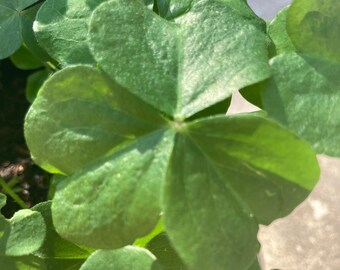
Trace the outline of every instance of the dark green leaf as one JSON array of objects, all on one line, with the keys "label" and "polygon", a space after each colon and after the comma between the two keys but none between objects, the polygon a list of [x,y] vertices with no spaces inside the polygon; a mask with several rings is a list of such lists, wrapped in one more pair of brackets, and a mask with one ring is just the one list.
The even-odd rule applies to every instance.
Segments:
[{"label": "dark green leaf", "polygon": [[47,270],[47,269],[43,261],[36,257],[32,256],[11,257],[4,257],[0,256],[0,269],[7,270]]},{"label": "dark green leaf", "polygon": [[36,97],[38,93],[44,82],[45,82],[49,75],[48,71],[45,69],[36,72],[32,74],[27,78],[26,91],[26,97],[28,101],[32,103]]},{"label": "dark green leaf", "polygon": [[68,241],[61,238],[56,232],[54,226],[52,222],[51,207],[51,202],[45,202],[37,205],[32,208],[32,210],[40,212],[43,217],[46,224],[47,231],[45,239],[42,246],[36,251],[33,254],[43,260],[47,266],[47,270],[57,270],[61,269],[64,270],[79,269],[86,259],[91,254],[88,250],[83,249]]},{"label": "dark green leaf", "polygon": [[287,30],[290,37],[296,48],[301,52],[315,55],[333,61],[340,62],[340,36],[339,32],[340,26],[340,18],[339,14],[340,10],[340,1],[328,0],[295,0],[290,6],[287,19]]},{"label": "dark green leaf", "polygon": [[164,269],[165,270],[183,270],[187,269],[172,246],[166,234],[165,233],[161,233],[155,237],[147,244],[146,248],[151,251],[152,254],[154,254],[162,265]]},{"label": "dark green leaf", "polygon": [[137,1],[116,0],[107,2],[101,5],[94,11],[90,25],[90,47],[95,58],[99,64],[113,79],[146,102],[169,115],[182,119],[188,117],[229,97],[233,91],[265,79],[269,74],[267,64],[267,45],[265,35],[231,7],[227,2],[215,1],[194,1],[191,6],[190,11],[179,17],[173,22],[168,22],[149,10],[142,4]]},{"label": "dark green leaf", "polygon": [[109,270],[107,269],[114,270],[161,270],[163,269],[157,261],[154,255],[145,249],[137,247],[128,246],[121,249],[115,250],[110,250],[106,251],[102,250],[96,251],[84,264],[81,268],[81,270]]},{"label": "dark green leaf", "polygon": [[17,68],[25,70],[30,70],[39,68],[43,66],[42,62],[35,58],[30,52],[25,45],[22,45],[19,50],[16,51],[10,58],[13,63]]}]

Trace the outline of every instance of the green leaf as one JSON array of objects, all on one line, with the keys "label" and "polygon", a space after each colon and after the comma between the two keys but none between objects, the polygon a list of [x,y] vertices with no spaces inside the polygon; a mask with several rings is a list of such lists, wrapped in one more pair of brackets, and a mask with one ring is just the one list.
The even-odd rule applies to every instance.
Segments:
[{"label": "green leaf", "polygon": [[174,149],[169,167],[164,197],[164,217],[165,227],[170,239],[178,253],[190,269],[242,269],[248,267],[253,262],[258,250],[257,236],[258,223],[268,223],[281,216],[288,214],[296,205],[304,200],[318,179],[319,174],[317,162],[313,153],[308,144],[303,143],[284,129],[260,117],[242,115],[231,117],[225,117],[221,116],[199,120],[183,128],[183,135],[177,135]]},{"label": "green leaf", "polygon": [[45,68],[44,70],[40,70],[32,74],[27,78],[26,91],[26,97],[28,101],[32,103],[36,97],[38,93],[44,82],[45,82],[49,75],[49,73]]},{"label": "green leaf", "polygon": [[108,153],[120,144],[132,141],[137,137],[156,129],[167,123],[148,106],[144,104],[108,78],[98,70],[85,66],[78,67],[69,67],[64,69],[48,79],[40,92],[39,97],[30,109],[26,117],[25,127],[26,139],[36,163],[50,172],[69,174],[82,168],[95,159]]},{"label": "green leaf", "polygon": [[1,193],[0,194],[0,211],[6,204],[6,199],[7,199],[5,194]]},{"label": "green leaf", "polygon": [[80,270],[94,270],[92,269],[101,270],[108,270],[106,269],[115,270],[161,270],[163,269],[157,261],[154,255],[145,249],[137,247],[128,246],[121,249],[115,250],[106,250],[108,251],[100,250],[96,251],[83,265]]},{"label": "green leaf", "polygon": [[269,115],[311,143],[318,152],[334,156],[340,156],[340,150],[339,146],[340,140],[340,108],[339,104],[340,100],[340,79],[338,75],[340,71],[340,64],[317,58],[306,55],[301,55],[293,53],[278,56],[271,61],[272,77],[267,86],[263,96],[263,100],[264,106]]},{"label": "green leaf", "polygon": [[136,240],[133,245],[136,246],[142,247],[146,247],[147,244],[155,237],[161,233],[164,232],[164,224],[162,217],[161,217],[158,222],[157,224],[151,232],[147,235],[141,238],[137,239]]},{"label": "green leaf", "polygon": [[166,234],[165,233],[161,233],[155,237],[147,244],[146,248],[153,254],[154,254],[162,265],[164,269],[169,270],[182,270],[187,269],[172,246]]},{"label": "green leaf", "polygon": [[35,58],[30,52],[25,45],[22,45],[19,50],[16,51],[10,58],[13,63],[17,68],[25,70],[30,70],[39,68],[43,66],[42,62]]},{"label": "green leaf", "polygon": [[39,0],[15,0],[17,1],[9,0],[1,0],[0,9],[0,36],[2,37],[0,40],[0,49],[1,47],[0,55],[0,59],[3,59],[9,56],[19,49],[21,45],[23,40],[21,32],[21,28],[23,20],[23,16],[22,15],[26,12],[22,11]]},{"label": "green leaf", "polygon": [[34,31],[40,45],[53,57],[60,63],[65,66],[70,64],[85,63],[94,64],[94,60],[88,48],[87,41],[88,24],[91,13],[104,0],[90,0],[86,1],[72,0],[67,0],[63,1],[57,0],[47,0],[41,7],[37,15],[34,25]]},{"label": "green leaf", "polygon": [[51,202],[45,202],[37,205],[32,208],[32,210],[37,211],[42,215],[46,224],[47,231],[45,239],[42,246],[36,251],[33,254],[43,260],[47,266],[46,270],[60,270],[58,269],[68,270],[79,269],[80,267],[91,253],[85,249],[81,248],[70,242],[61,238],[56,232],[52,221],[51,206]]},{"label": "green leaf", "polygon": [[287,15],[289,8],[290,7],[286,7],[279,12],[275,18],[268,26],[268,33],[275,45],[276,51],[277,54],[281,54],[283,53],[296,51],[296,49],[291,41],[286,29],[286,23]]},{"label": "green leaf", "polygon": [[95,9],[90,23],[89,42],[92,53],[100,66],[111,78],[147,103],[167,114],[182,119],[188,117],[229,97],[233,91],[267,78],[269,74],[267,63],[267,44],[266,35],[237,12],[227,2],[215,1],[193,1],[189,11],[179,17],[173,22],[166,21],[137,1],[115,0],[104,3]]},{"label": "green leaf", "polygon": [[32,256],[11,257],[1,257],[0,255],[0,269],[9,270],[47,270],[47,269],[43,261],[36,257]]},{"label": "green leaf", "polygon": [[62,236],[76,243],[92,247],[105,249],[121,247],[127,244],[132,244],[136,238],[146,235],[153,229],[159,219],[161,194],[166,172],[166,167],[172,149],[173,139],[173,134],[171,130],[164,132],[160,130],[144,136],[110,156],[98,161],[94,164],[69,177],[58,186],[54,197],[52,206],[53,220],[57,230]]},{"label": "green leaf", "polygon": [[301,52],[310,54],[327,59],[331,61],[340,61],[340,37],[339,33],[340,25],[340,19],[339,15],[340,9],[340,1],[328,0],[295,0],[290,6],[287,19],[287,31],[295,47]]},{"label": "green leaf", "polygon": [[0,256],[19,256],[28,255],[40,248],[42,244],[45,237],[46,231],[46,227],[43,219],[40,213],[26,209],[16,212],[15,215],[9,220],[5,220],[1,226],[4,229],[1,229],[2,233],[0,240]]}]

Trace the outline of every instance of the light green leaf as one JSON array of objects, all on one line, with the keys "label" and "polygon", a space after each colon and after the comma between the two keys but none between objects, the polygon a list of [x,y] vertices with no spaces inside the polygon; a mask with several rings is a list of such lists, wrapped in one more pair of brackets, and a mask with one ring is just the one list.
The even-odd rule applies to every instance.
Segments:
[{"label": "light green leaf", "polygon": [[26,209],[16,212],[12,218],[1,225],[3,227],[0,240],[0,256],[19,256],[28,255],[40,248],[42,244],[45,237],[46,231],[46,227],[43,219],[40,213]]},{"label": "light green leaf", "polygon": [[158,221],[161,210],[160,206],[161,192],[166,173],[166,168],[173,144],[173,134],[171,130],[164,132],[160,130],[139,138],[131,144],[103,160],[99,160],[94,164],[69,177],[58,186],[54,197],[52,206],[53,220],[57,230],[62,236],[76,243],[92,247],[105,249],[121,247],[127,244],[132,244],[136,238],[146,235],[152,230]]},{"label": "light green leaf", "polygon": [[0,194],[0,211],[6,204],[6,199],[7,199],[5,194],[1,193]]},{"label": "light green leaf", "polygon": [[85,63],[94,64],[93,58],[90,52],[86,41],[87,37],[89,19],[92,12],[99,4],[106,0],[89,0],[87,1],[71,0],[62,1],[58,0],[47,0],[41,7],[37,15],[34,25],[34,31],[40,45],[53,57],[61,64],[65,66],[70,64]]},{"label": "light green leaf", "polygon": [[39,0],[0,0],[0,36],[2,37],[0,40],[0,59],[3,59],[9,56],[19,49],[21,45],[23,40],[21,30],[24,12],[22,11]]},{"label": "light green leaf", "polygon": [[286,7],[279,12],[275,18],[268,26],[268,33],[275,45],[277,55],[278,54],[296,51],[296,49],[291,41],[286,29],[286,20],[289,7]]},{"label": "light green leaf", "polygon": [[165,229],[176,250],[190,269],[242,269],[250,266],[258,251],[257,234],[257,223],[268,223],[277,218],[288,214],[296,205],[304,200],[318,179],[319,171],[315,155],[308,144],[302,142],[282,128],[263,118],[253,116],[241,115],[232,117],[216,117],[199,120],[183,128],[183,134],[177,136],[174,150],[169,167],[164,197],[164,213]]},{"label": "light green leaf", "polygon": [[149,234],[141,238],[136,239],[136,241],[132,244],[135,246],[144,247],[155,237],[161,233],[164,232],[164,225],[163,218],[161,217],[158,222],[157,224]]},{"label": "light green leaf", "polygon": [[340,26],[340,19],[339,15],[340,9],[340,1],[328,0],[295,0],[290,6],[287,19],[287,30],[290,37],[296,48],[301,52],[315,55],[333,61],[340,62],[340,36],[339,32]]},{"label": "light green leaf", "polygon": [[108,270],[106,269],[115,270],[161,270],[163,269],[157,261],[154,255],[145,249],[137,247],[128,246],[121,249],[115,250],[106,250],[108,251],[100,250],[95,252],[84,264],[81,268],[81,270],[94,270],[92,269],[101,270]]},{"label": "light green leaf", "polygon": [[46,224],[47,231],[45,239],[42,246],[36,251],[33,254],[43,260],[47,266],[47,270],[61,270],[59,269],[68,270],[79,269],[86,259],[92,253],[82,248],[81,248],[70,242],[61,238],[56,232],[54,226],[52,222],[51,207],[51,202],[45,202],[37,205],[32,208],[32,210],[40,212],[43,217]]},{"label": "light green leaf", "polygon": [[263,97],[264,106],[269,115],[292,130],[298,135],[309,141],[318,152],[334,156],[340,156],[340,108],[339,104],[340,100],[340,64],[305,55],[301,55],[293,53],[278,56],[271,61],[272,74],[272,78],[268,84]]},{"label": "light green leaf", "polygon": [[165,270],[183,270],[187,269],[172,246],[170,242],[170,241],[165,233],[161,233],[155,237],[147,244],[146,248],[153,254],[154,254],[162,265],[164,269]]},{"label": "light green leaf", "polygon": [[17,68],[25,70],[30,70],[39,68],[43,66],[42,62],[35,58],[30,52],[25,45],[22,45],[10,58],[13,63]]},{"label": "light green leaf", "polygon": [[144,104],[108,78],[99,71],[93,68],[84,66],[65,68],[47,80],[36,102],[32,105],[26,118],[25,127],[26,139],[36,163],[50,172],[69,174],[82,168],[95,159],[111,151],[120,144],[133,140],[137,137],[156,129],[167,123],[148,106]]},{"label": "light green leaf", "polygon": [[38,93],[44,82],[45,82],[49,75],[48,71],[45,68],[44,70],[40,70],[32,74],[27,78],[26,91],[26,97],[28,101],[32,103],[36,97]]},{"label": "light green leaf", "polygon": [[90,23],[89,38],[90,49],[99,65],[112,78],[132,93],[161,111],[180,119],[188,117],[229,97],[233,91],[267,78],[269,74],[267,63],[267,41],[265,35],[227,3],[215,0],[211,1],[194,1],[188,11],[173,22],[166,21],[137,1],[127,0],[114,0],[104,3],[95,9]]}]

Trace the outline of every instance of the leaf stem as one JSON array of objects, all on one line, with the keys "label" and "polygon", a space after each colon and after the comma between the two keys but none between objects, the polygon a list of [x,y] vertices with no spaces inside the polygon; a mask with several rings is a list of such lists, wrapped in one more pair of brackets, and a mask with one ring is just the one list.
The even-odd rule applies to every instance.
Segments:
[{"label": "leaf stem", "polygon": [[0,177],[0,185],[3,189],[3,191],[9,195],[18,205],[24,209],[26,209],[28,208],[24,201],[16,194],[6,182],[3,178]]}]

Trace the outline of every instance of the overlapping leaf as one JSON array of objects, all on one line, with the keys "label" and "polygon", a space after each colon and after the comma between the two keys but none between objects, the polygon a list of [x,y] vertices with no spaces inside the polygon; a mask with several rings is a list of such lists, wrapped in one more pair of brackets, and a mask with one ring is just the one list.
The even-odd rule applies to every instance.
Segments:
[{"label": "overlapping leaf", "polygon": [[[338,58],[340,51],[338,41],[340,37],[337,19],[332,19],[340,10],[340,6],[331,0],[319,1],[313,1],[295,0],[288,11],[287,23],[289,38],[285,31],[281,31],[281,37],[278,32],[274,32],[274,40],[280,43],[281,50],[284,54],[278,56],[271,61],[272,78],[267,85],[263,98],[264,106],[269,115],[288,127],[311,143],[318,152],[334,156],[340,156],[340,112],[339,108],[340,94],[340,81],[338,75],[340,71],[340,62]],[[287,49],[283,44],[289,44],[291,39],[298,50],[305,53],[293,53],[291,44]],[[329,25],[331,20],[333,24]]]},{"label": "overlapping leaf", "polygon": [[[160,212],[164,212],[165,228],[176,251],[189,269],[245,269],[251,266],[258,250],[257,231],[259,223],[267,223],[288,213],[306,197],[318,178],[318,166],[314,153],[309,146],[275,123],[257,116],[241,115],[236,117],[216,116],[192,121],[185,119],[228,97],[234,89],[265,79],[268,71],[265,62],[265,42],[261,32],[225,1],[193,1],[188,11],[171,22],[164,20],[136,1],[113,0],[102,4],[95,9],[90,26],[90,45],[95,58],[111,79],[99,70],[86,66],[69,67],[53,75],[44,85],[28,114],[25,125],[26,138],[34,158],[43,168],[69,175],[58,185],[52,205],[53,222],[61,236],[78,244],[107,249],[121,247],[150,232],[156,225]],[[95,253],[84,265],[85,269],[119,254],[122,250]],[[122,267],[130,265],[122,261]]]},{"label": "overlapping leaf", "polygon": [[[212,105],[229,97],[233,91],[248,85],[262,80],[268,77],[266,36],[261,31],[237,12],[227,2],[215,1],[192,1],[189,11],[176,19],[175,23],[164,20],[146,8],[137,1],[116,0],[103,3],[94,12],[90,23],[89,42],[94,58],[109,76],[140,98],[166,114],[180,118],[186,118]],[[220,59],[229,59],[224,62]]]},{"label": "overlapping leaf", "polygon": [[81,268],[81,270],[94,270],[92,269],[101,270],[111,269],[114,270],[129,270],[133,269],[144,270],[161,270],[163,269],[155,257],[147,250],[142,248],[129,246],[121,249],[108,251],[100,250],[95,252],[84,264]]},{"label": "overlapping leaf", "polygon": [[6,58],[12,54],[18,49],[19,49],[23,41],[22,32],[22,26],[25,22],[26,18],[25,19],[26,8],[39,1],[37,0],[0,0],[0,37],[1,35],[0,44],[0,59]]}]

